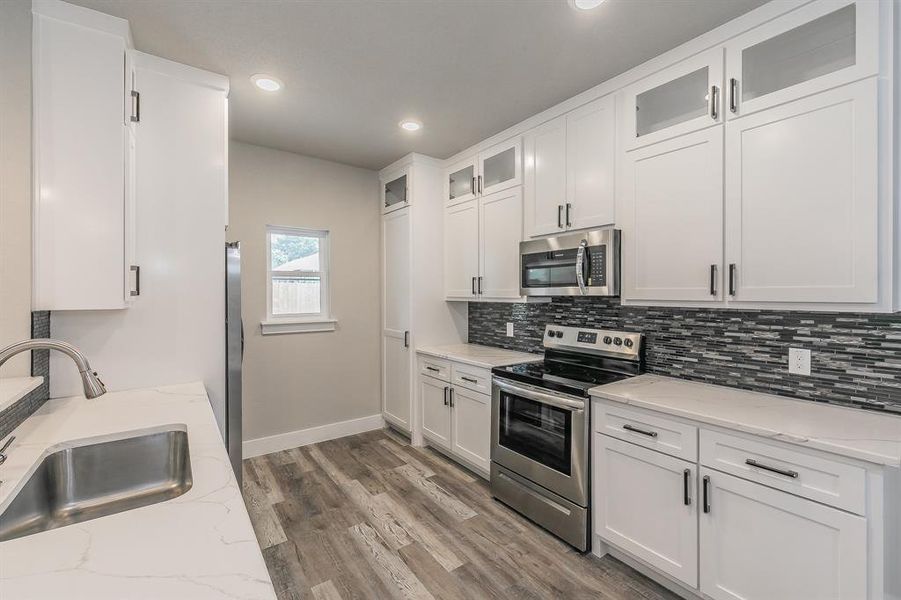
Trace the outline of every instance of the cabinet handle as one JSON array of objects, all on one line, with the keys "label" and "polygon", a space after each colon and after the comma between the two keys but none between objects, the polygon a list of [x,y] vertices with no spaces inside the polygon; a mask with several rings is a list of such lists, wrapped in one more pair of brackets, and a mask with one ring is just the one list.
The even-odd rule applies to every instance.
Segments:
[{"label": "cabinet handle", "polygon": [[474,197],[477,193],[476,184],[476,177],[474,176],[472,177],[471,186],[471,192]]},{"label": "cabinet handle", "polygon": [[563,205],[558,205],[558,228],[562,229],[563,227]]},{"label": "cabinet handle", "polygon": [[454,406],[454,388],[450,386],[449,391],[449,404],[452,409]]},{"label": "cabinet handle", "polygon": [[729,265],[729,292],[730,296],[736,296],[736,276],[737,264],[733,263]]},{"label": "cabinet handle", "polygon": [[683,504],[687,506],[691,505],[690,488],[690,482],[691,470],[686,468],[683,472]]},{"label": "cabinet handle", "polygon": [[719,98],[718,100],[719,90],[717,86],[713,85],[710,91],[710,117],[715,121],[719,118],[718,107]]},{"label": "cabinet handle", "polygon": [[658,437],[658,433],[654,431],[650,431],[637,428],[629,424],[626,424],[621,427],[625,430],[643,435],[654,438]]},{"label": "cabinet handle", "polygon": [[745,462],[746,465],[771,472],[792,478],[799,478],[799,473],[795,471],[787,469],[783,469],[763,464],[749,458]]},{"label": "cabinet handle", "polygon": [[703,483],[703,513],[710,513],[711,511],[709,487],[710,487],[710,476],[704,476],[702,481]]},{"label": "cabinet handle", "polygon": [[409,348],[409,344],[410,332],[408,331],[404,331],[404,346],[405,348]]},{"label": "cabinet handle", "polygon": [[710,266],[710,293],[713,297],[717,295],[717,290],[716,286],[717,280],[717,265],[714,264]]},{"label": "cabinet handle", "polygon": [[448,397],[448,393],[449,387],[445,386],[444,389],[444,405],[447,406],[449,405]]},{"label": "cabinet handle", "polygon": [[468,382],[476,384],[478,383],[478,380],[471,378],[463,376],[461,376],[461,379]]},{"label": "cabinet handle", "polygon": [[130,122],[140,122],[140,93],[135,90],[131,90],[131,95],[133,107],[133,113],[130,117]]},{"label": "cabinet handle", "polygon": [[729,107],[731,112],[736,114],[737,110],[737,98],[738,80],[735,78],[730,78],[730,98]]},{"label": "cabinet handle", "polygon": [[478,178],[478,190],[480,194],[482,193],[483,189],[483,182],[482,175],[479,175]]},{"label": "cabinet handle", "polygon": [[567,228],[572,226],[571,217],[571,213],[572,207],[571,203],[566,203],[565,215],[566,215],[566,224]]},{"label": "cabinet handle", "polygon": [[130,296],[134,297],[140,295],[140,265],[130,265],[130,271],[135,272],[135,289],[130,291]]},{"label": "cabinet handle", "polygon": [[472,295],[477,295],[476,284],[476,277],[472,277]]},{"label": "cabinet handle", "polygon": [[430,366],[426,366],[425,368],[430,371],[437,372],[441,371],[440,370],[440,369]]},{"label": "cabinet handle", "polygon": [[480,276],[477,278],[478,284],[477,283],[478,294],[482,295],[482,282],[483,278],[484,277]]}]

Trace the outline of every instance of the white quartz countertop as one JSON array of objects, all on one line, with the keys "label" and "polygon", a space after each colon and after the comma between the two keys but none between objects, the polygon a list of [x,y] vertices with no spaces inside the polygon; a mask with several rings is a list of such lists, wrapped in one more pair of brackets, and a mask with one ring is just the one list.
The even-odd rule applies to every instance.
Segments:
[{"label": "white quartz countertop", "polygon": [[484,368],[490,368],[526,362],[534,362],[543,360],[543,354],[527,353],[474,344],[454,344],[449,345],[422,347],[417,349],[418,353]]},{"label": "white quartz countertop", "polygon": [[883,465],[901,467],[901,417],[880,414],[875,412],[771,395],[653,375],[643,375],[590,389],[591,396],[636,406],[723,427]]},{"label": "white quartz countertop", "polygon": [[9,378],[0,378],[0,411],[4,410],[41,385],[43,381],[43,377],[11,377]]},{"label": "white quartz countertop", "polygon": [[0,513],[4,510],[44,456],[77,440],[101,441],[120,438],[123,432],[140,433],[169,425],[187,429],[193,484],[185,494],[167,501],[0,543],[0,596],[4,600],[39,599],[155,599],[275,599],[274,590],[202,383],[112,393],[90,400],[80,397],[50,400],[14,431],[17,438],[9,450],[9,458],[0,468]]}]

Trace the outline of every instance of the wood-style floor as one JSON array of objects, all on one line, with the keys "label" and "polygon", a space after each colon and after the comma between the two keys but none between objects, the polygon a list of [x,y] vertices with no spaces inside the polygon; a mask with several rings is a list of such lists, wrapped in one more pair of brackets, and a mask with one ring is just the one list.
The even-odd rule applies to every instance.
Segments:
[{"label": "wood-style floor", "polygon": [[250,459],[244,461],[244,494],[255,530],[279,598],[350,599],[528,599],[567,598],[669,600],[677,597],[612,557],[582,555],[491,498],[486,482],[432,450],[411,447],[406,440],[390,431],[376,431]]}]

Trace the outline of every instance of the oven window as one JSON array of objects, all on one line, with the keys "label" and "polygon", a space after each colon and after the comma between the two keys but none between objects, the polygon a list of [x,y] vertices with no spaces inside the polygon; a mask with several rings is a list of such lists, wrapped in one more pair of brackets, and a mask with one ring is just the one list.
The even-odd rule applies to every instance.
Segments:
[{"label": "oven window", "polygon": [[571,475],[572,421],[572,412],[506,393],[500,392],[499,444],[509,449],[566,475]]}]

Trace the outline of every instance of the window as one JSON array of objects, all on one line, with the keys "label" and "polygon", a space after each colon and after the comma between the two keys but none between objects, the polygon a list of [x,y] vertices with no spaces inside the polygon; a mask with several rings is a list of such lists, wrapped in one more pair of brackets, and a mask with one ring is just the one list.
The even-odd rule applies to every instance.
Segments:
[{"label": "window", "polygon": [[328,263],[329,231],[267,226],[267,299],[268,309],[267,320],[263,324],[263,333],[293,333],[307,331],[330,331],[335,329],[335,320],[330,318],[329,307]]}]

